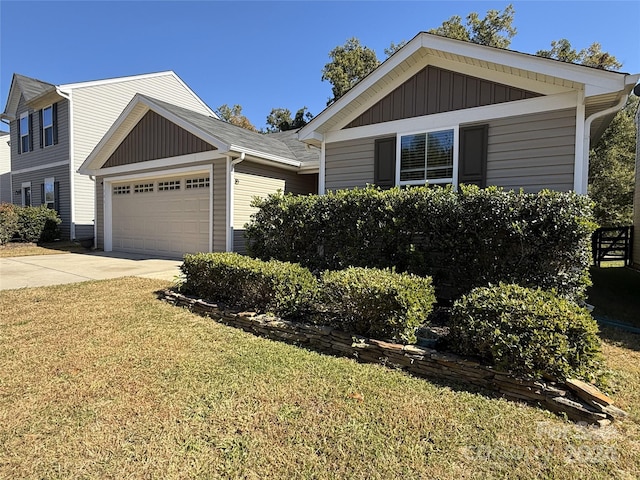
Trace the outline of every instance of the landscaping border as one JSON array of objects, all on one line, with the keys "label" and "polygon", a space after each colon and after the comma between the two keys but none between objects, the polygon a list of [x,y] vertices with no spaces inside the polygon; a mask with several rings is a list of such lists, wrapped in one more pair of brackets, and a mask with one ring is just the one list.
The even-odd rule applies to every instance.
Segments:
[{"label": "landscaping border", "polygon": [[462,382],[494,392],[507,399],[527,402],[567,416],[570,420],[603,426],[628,415],[614,405],[612,400],[593,386],[579,380],[555,381],[537,381],[518,379],[509,374],[456,355],[414,345],[395,344],[348,333],[332,327],[287,321],[272,316],[226,309],[216,304],[181,294],[171,290],[159,291],[159,298],[177,306],[184,307],[196,313],[260,336],[304,346],[322,353],[350,357],[365,363],[376,363],[401,369],[416,376]]}]

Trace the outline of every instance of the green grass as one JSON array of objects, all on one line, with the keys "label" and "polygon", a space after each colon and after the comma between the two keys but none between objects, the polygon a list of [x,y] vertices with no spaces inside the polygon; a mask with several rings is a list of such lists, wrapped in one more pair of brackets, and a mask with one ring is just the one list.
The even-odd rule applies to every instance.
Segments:
[{"label": "green grass", "polygon": [[[3,291],[0,301],[0,478],[274,478],[278,479],[475,478],[638,478],[640,474],[640,427],[631,419],[597,431],[577,426],[544,410],[487,396],[453,384],[442,385],[379,366],[358,364],[351,359],[335,358],[258,337],[219,324],[157,300],[154,292],[167,284],[156,280],[130,278],[44,288]],[[614,374],[615,403],[640,420],[640,335],[631,344],[627,334],[624,344],[608,340],[603,348]]]},{"label": "green grass", "polygon": [[640,327],[640,272],[620,266],[614,267],[591,267],[591,274],[593,285],[587,292],[589,303],[595,306],[594,314],[601,315],[610,319],[627,323],[636,327]]}]

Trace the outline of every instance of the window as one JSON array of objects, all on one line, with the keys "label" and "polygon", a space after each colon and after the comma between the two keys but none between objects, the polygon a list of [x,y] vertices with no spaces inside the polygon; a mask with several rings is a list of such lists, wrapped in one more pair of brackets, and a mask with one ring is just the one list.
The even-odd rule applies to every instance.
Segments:
[{"label": "window", "polygon": [[45,178],[44,185],[44,190],[43,203],[49,208],[55,208],[55,180],[52,176],[51,178]]},{"label": "window", "polygon": [[427,182],[432,184],[453,183],[454,159],[454,130],[445,130],[401,136],[400,157],[400,184],[411,185],[423,184]]},{"label": "window", "polygon": [[122,186],[114,186],[113,189],[113,195],[120,195],[129,194],[130,192],[130,185],[126,185]]},{"label": "window", "polygon": [[42,133],[43,143],[45,147],[50,146],[54,144],[54,131],[53,106],[46,107],[42,111]]},{"label": "window", "polygon": [[22,199],[21,197],[22,202],[22,206],[27,207],[31,206],[31,182],[23,182],[22,185]]},{"label": "window", "polygon": [[166,181],[158,182],[158,191],[180,190],[180,180],[169,180],[171,181]]},{"label": "window", "polygon": [[19,123],[19,127],[18,131],[20,139],[20,153],[28,152],[30,149],[30,118],[28,114],[23,114],[20,118]]},{"label": "window", "polygon": [[209,186],[209,177],[206,177],[202,178],[186,179],[185,184],[185,189],[208,188]]},{"label": "window", "polygon": [[154,190],[154,184],[152,183],[146,183],[144,184],[138,184],[134,185],[134,193],[140,193],[153,192]]}]

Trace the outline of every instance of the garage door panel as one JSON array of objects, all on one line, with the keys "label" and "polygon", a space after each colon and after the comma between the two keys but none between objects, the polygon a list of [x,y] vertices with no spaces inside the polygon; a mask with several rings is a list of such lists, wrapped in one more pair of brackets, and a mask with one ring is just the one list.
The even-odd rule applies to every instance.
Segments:
[{"label": "garage door panel", "polygon": [[131,185],[130,194],[112,194],[112,244],[114,250],[155,254],[178,257],[185,253],[208,251],[209,239],[209,221],[210,187],[184,189],[185,179],[190,177],[180,179],[180,189],[168,190],[158,190],[158,182],[167,182],[163,180],[145,180],[145,183],[154,184],[153,191],[149,191],[133,193],[135,182],[118,184],[118,186]]}]

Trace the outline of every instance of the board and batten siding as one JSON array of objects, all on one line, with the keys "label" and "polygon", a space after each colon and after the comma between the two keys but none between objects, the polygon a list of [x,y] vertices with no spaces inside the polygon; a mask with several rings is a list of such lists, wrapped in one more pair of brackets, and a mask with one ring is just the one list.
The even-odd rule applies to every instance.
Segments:
[{"label": "board and batten siding", "polygon": [[294,171],[289,171],[247,161],[238,164],[235,168],[233,231],[233,251],[242,253],[246,251],[244,235],[245,226],[250,220],[251,215],[258,210],[250,205],[255,196],[263,198],[280,190],[284,193],[290,193],[298,195],[317,193],[317,175],[298,174]]},{"label": "board and batten siding", "polygon": [[[45,167],[50,164],[65,161],[69,161],[69,104],[67,100],[61,99],[57,102],[58,140],[57,144],[40,148],[41,125],[39,118],[39,110],[28,110],[24,103],[22,96],[18,108],[18,119],[10,123],[11,141],[11,171],[19,171],[25,169],[32,169],[40,167]],[[33,136],[33,143],[31,151],[18,154],[18,146],[20,143],[18,136],[18,124],[20,115],[28,111],[32,114]],[[71,174],[68,166],[67,168],[67,175]]]},{"label": "board and batten siding", "polygon": [[59,215],[62,221],[59,227],[60,228],[61,238],[66,240],[70,239],[70,226],[71,222],[70,201],[70,180],[68,165],[62,165],[56,167],[40,169],[36,171],[21,173],[12,175],[13,193],[13,203],[19,205],[22,203],[22,193],[21,189],[23,182],[31,182],[31,202],[32,206],[38,206],[43,204],[42,191],[42,187],[45,179],[53,177],[58,186],[59,210]]},{"label": "board and batten siding", "polygon": [[568,191],[574,189],[573,174],[575,158],[575,141],[576,119],[575,109],[557,111],[512,117],[489,121],[489,130],[487,164],[487,185],[494,185],[509,189],[518,189],[523,188],[525,192],[535,192],[545,189],[560,191]]},{"label": "board and batten siding", "polygon": [[[106,83],[75,87],[72,91],[74,134],[74,172],[77,170],[134,96],[138,93],[187,108],[205,115],[210,114],[201,103],[172,75],[166,74]],[[74,173],[74,183],[75,222],[79,225],[92,225],[94,217],[94,184],[88,176]]]},{"label": "board and batten siding", "polygon": [[325,185],[326,191],[360,187],[364,187],[368,184],[374,184],[374,168],[375,138],[371,137],[332,143],[326,145],[325,156],[326,164]]}]

